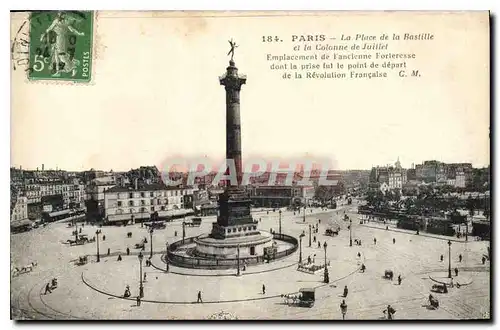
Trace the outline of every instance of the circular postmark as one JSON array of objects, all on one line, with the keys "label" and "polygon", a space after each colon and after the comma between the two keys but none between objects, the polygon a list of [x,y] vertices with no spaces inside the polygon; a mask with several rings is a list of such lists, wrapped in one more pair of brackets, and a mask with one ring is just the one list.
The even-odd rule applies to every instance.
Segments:
[{"label": "circular postmark", "polygon": [[23,22],[17,31],[11,46],[11,58],[13,70],[26,70],[29,80],[50,80],[91,81],[91,64],[93,25],[93,12],[87,11],[41,11],[29,13],[29,18]]}]

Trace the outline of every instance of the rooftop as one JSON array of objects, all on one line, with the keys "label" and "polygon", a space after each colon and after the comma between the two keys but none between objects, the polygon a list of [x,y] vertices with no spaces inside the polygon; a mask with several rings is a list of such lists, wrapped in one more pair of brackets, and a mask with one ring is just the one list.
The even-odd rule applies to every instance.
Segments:
[{"label": "rooftop", "polygon": [[115,186],[106,190],[106,192],[123,192],[142,191],[146,191],[169,190],[176,190],[189,189],[189,187],[172,186],[168,186],[162,183],[155,183],[151,184],[139,184],[136,190],[133,185],[125,186]]}]

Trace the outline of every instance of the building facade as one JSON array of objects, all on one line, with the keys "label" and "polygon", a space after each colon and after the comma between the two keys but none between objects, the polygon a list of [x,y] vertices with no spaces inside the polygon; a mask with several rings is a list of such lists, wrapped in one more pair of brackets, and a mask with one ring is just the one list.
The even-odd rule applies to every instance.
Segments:
[{"label": "building facade", "polygon": [[295,186],[264,186],[248,187],[247,190],[251,198],[254,207],[286,207],[298,205],[308,205],[309,201],[313,200],[315,191],[314,186]]},{"label": "building facade", "polygon": [[407,181],[407,170],[402,167],[398,159],[394,166],[386,166],[382,167],[378,166],[377,167],[373,167],[370,176],[370,183],[377,183],[380,185],[385,184],[387,189],[392,190],[401,190]]},{"label": "building facade", "polygon": [[17,196],[17,198],[13,207],[11,211],[11,221],[17,221],[24,220],[28,219],[28,201],[27,197],[23,196]]},{"label": "building facade", "polygon": [[104,213],[105,221],[110,222],[131,220],[133,222],[137,220],[145,221],[151,218],[151,215],[157,212],[159,218],[164,218],[177,214],[176,210],[184,210],[184,199],[189,195],[192,200],[193,192],[193,188],[189,187],[188,188],[167,186],[163,184],[147,184],[137,185],[133,187],[129,186],[117,186],[107,189],[104,193]]}]

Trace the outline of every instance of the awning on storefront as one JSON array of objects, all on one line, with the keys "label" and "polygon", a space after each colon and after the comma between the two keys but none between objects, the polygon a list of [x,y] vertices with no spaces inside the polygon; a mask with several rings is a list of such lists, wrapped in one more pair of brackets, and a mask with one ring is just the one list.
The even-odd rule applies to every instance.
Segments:
[{"label": "awning on storefront", "polygon": [[50,217],[54,217],[57,216],[71,213],[71,210],[69,209],[67,209],[65,210],[52,212],[50,213],[49,214]]},{"label": "awning on storefront", "polygon": [[34,222],[28,219],[24,219],[22,220],[12,221],[10,225],[12,228],[16,228],[26,226],[32,226],[33,223]]}]

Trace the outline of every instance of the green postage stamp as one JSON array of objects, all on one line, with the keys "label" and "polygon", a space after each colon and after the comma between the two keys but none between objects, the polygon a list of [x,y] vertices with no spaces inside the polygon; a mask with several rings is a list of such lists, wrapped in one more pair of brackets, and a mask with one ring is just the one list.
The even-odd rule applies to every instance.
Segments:
[{"label": "green postage stamp", "polygon": [[83,82],[91,81],[92,64],[93,11],[43,11],[30,13],[29,65],[28,76],[30,80],[53,80]]}]

